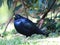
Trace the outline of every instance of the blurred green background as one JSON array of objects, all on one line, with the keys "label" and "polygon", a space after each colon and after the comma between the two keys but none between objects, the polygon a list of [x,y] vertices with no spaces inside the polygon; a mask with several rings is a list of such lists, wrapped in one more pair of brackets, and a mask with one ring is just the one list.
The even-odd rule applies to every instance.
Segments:
[{"label": "blurred green background", "polygon": [[[12,6],[13,5],[13,1],[12,0],[0,0],[0,34],[3,35],[4,37],[0,37],[0,45],[60,45],[59,41],[60,42],[59,39],[60,39],[60,0],[57,0],[55,7],[54,5],[50,12],[48,13],[48,16],[46,17],[42,28],[45,28],[46,26],[48,32],[50,32],[49,37],[47,37],[47,38],[44,36],[43,35],[37,35],[37,34],[35,34],[30,37],[29,37],[29,39],[25,41],[26,37],[20,34],[17,33],[14,27],[13,20],[11,22],[8,26],[6,30],[6,32],[4,32],[5,28],[6,28],[6,24],[3,23],[8,23],[9,19],[11,18],[14,12],[16,12],[16,13],[20,13],[22,16],[25,16],[25,13],[27,14],[28,18],[35,23],[39,23],[37,22],[38,21],[40,20],[42,14],[43,15],[49,7],[48,4],[50,5],[52,0],[48,0],[48,1],[47,0],[45,0],[45,3],[44,0],[27,0],[25,2],[26,3],[26,8],[28,8],[26,9],[26,13],[21,5],[21,1],[19,2],[19,0],[13,0],[17,2],[16,8],[14,8],[14,6]],[[49,3],[47,4],[46,1],[48,2],[49,1]],[[52,31],[55,30],[55,32]],[[11,8],[9,9],[9,7]],[[33,17],[35,17],[34,19]],[[41,1],[43,1],[41,2]],[[7,3],[7,2],[9,2]],[[30,3],[30,2],[32,2]],[[32,16],[34,16],[32,17]],[[43,2],[43,3],[42,2]],[[14,11],[14,12],[13,11]],[[4,33],[3,33],[4,32]],[[50,39],[50,40],[49,40]]]}]

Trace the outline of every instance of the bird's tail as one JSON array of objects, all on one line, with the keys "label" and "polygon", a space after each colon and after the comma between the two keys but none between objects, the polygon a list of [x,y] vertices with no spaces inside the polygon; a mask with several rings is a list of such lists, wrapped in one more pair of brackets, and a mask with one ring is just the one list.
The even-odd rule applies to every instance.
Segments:
[{"label": "bird's tail", "polygon": [[46,36],[47,38],[49,36],[49,32],[45,31],[47,30],[42,30],[38,29],[36,32],[36,34],[41,34]]}]

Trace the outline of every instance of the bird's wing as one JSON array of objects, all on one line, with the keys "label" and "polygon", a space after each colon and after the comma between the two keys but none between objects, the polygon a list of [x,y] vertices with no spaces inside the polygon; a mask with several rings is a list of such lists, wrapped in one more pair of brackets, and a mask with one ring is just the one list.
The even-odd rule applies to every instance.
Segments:
[{"label": "bird's wing", "polygon": [[25,20],[23,23],[25,28],[30,29],[34,27],[34,23],[28,19],[27,18],[23,19]]}]

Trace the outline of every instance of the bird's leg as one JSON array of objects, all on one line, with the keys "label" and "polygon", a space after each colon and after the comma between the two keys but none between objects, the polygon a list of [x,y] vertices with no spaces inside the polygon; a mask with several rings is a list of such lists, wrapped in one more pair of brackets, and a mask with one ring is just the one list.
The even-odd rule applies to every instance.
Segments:
[{"label": "bird's leg", "polygon": [[26,39],[24,39],[24,42],[28,42],[26,41],[31,37],[26,37]]}]

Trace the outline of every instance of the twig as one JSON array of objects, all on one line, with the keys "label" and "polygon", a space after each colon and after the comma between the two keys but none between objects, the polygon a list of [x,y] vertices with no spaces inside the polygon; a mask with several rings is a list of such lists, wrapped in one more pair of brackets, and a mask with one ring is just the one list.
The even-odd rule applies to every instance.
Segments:
[{"label": "twig", "polygon": [[[15,13],[14,13],[8,22],[3,33],[7,31],[6,30],[9,24],[12,20]],[[13,5],[15,9],[17,3],[16,0]]]},{"label": "twig", "polygon": [[42,17],[41,19],[44,19],[46,17],[48,13],[52,8],[55,3],[56,0],[53,0],[53,3],[51,5]]},{"label": "twig", "polygon": [[[44,14],[40,20],[38,24],[39,28],[41,28],[45,18],[47,15],[49,11],[50,11],[54,4],[55,4],[56,0],[53,0],[53,2],[46,12]],[[41,22],[42,20],[42,24]],[[41,24],[40,25],[40,23],[41,23]]]},{"label": "twig", "polygon": [[24,0],[21,0],[22,4],[23,5],[25,14],[27,17],[28,19],[28,15],[26,9],[24,2]]},{"label": "twig", "polygon": [[12,21],[14,14],[8,22],[3,33],[7,31],[6,30],[9,24],[11,21]]}]

